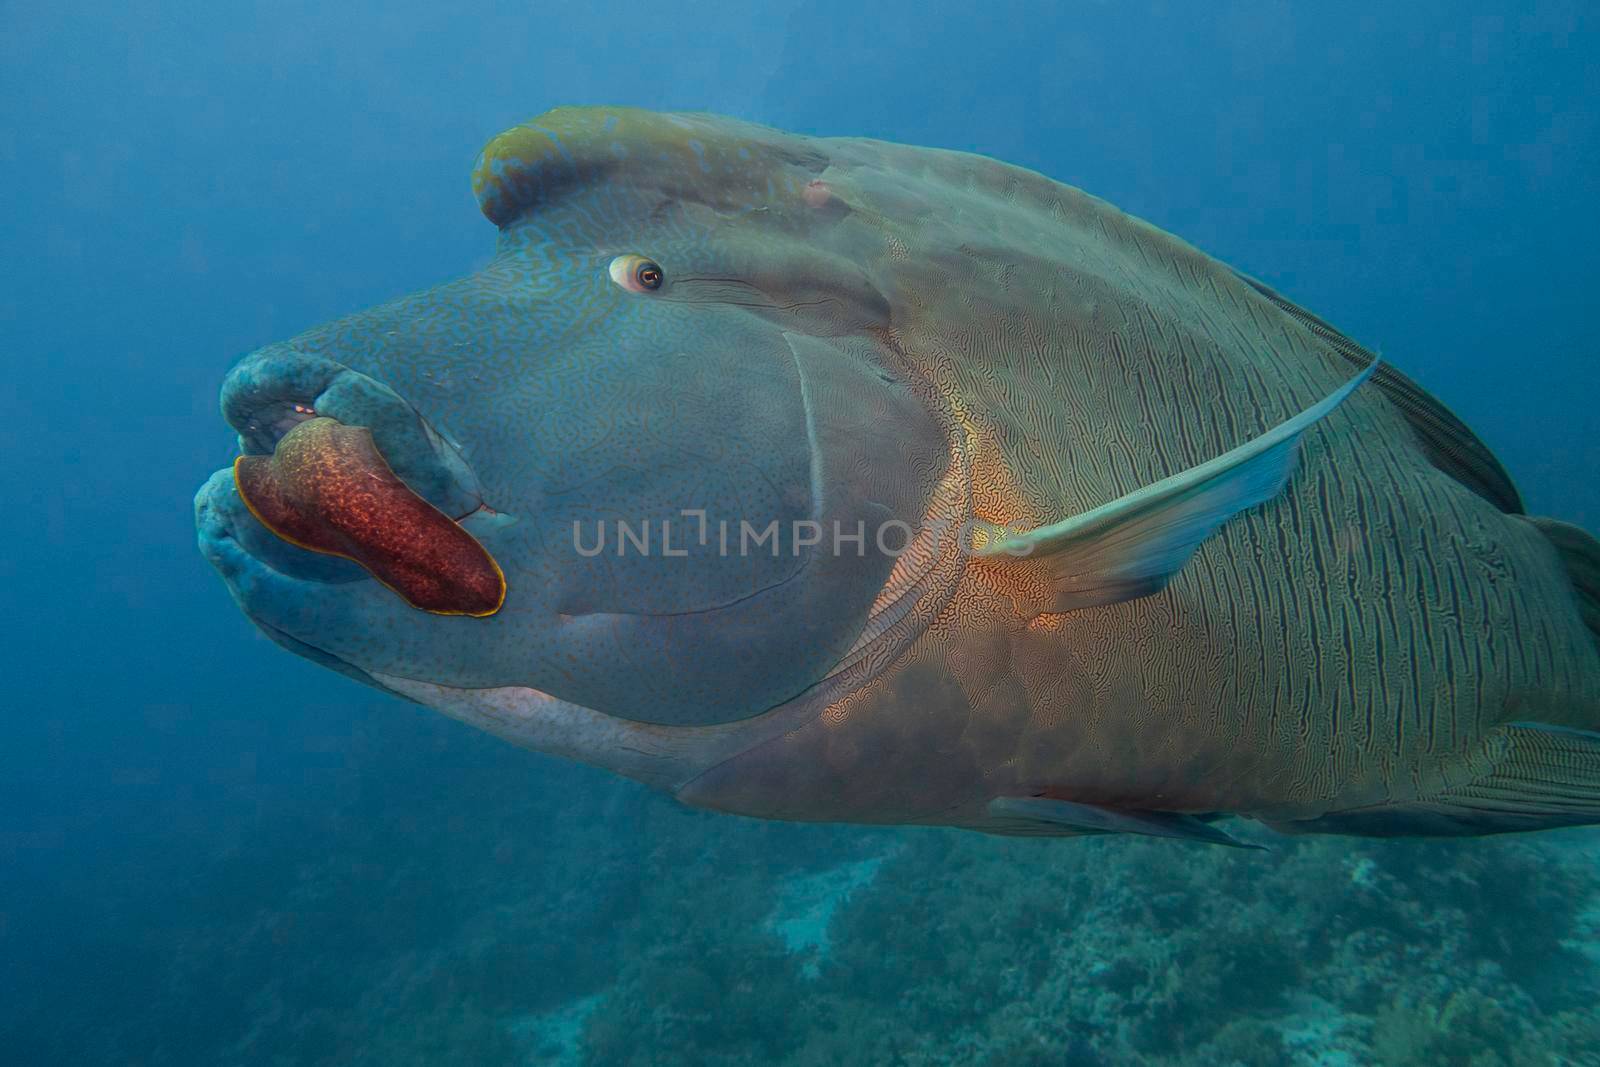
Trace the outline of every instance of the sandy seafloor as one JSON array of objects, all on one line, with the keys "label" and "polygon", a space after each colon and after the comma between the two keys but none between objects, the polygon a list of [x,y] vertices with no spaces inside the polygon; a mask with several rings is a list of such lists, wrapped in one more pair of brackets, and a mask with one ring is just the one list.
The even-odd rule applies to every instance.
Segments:
[{"label": "sandy seafloor", "polygon": [[786,825],[694,812],[625,782],[509,749],[440,719],[420,752],[393,756],[375,733],[339,790],[311,790],[299,812],[240,827],[227,855],[130,858],[117,893],[82,885],[80,941],[59,946],[63,966],[29,985],[3,1016],[5,1063],[209,1064],[890,1065],[1472,1065],[1600,1064],[1600,830],[1447,842],[1277,838],[1250,823],[1231,824],[1239,835],[1273,844],[1271,853],[1136,839],[1004,839],[955,831]]}]

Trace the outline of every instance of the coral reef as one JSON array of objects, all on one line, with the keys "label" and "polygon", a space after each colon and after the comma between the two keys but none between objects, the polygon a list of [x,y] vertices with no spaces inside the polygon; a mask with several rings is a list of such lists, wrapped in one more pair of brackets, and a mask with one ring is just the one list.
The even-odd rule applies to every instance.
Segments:
[{"label": "coral reef", "polygon": [[[1265,855],[1141,840],[1009,841],[938,831],[906,831],[872,883],[854,890],[833,921],[830,952],[812,980],[777,956],[745,905],[711,923],[653,931],[645,920],[630,940],[648,965],[627,965],[588,1022],[588,1063],[1026,1064],[1459,1064],[1486,1067],[1599,1062],[1592,963],[1566,942],[1599,884],[1582,834],[1444,843],[1290,839]],[[729,985],[684,980],[707,961],[727,961],[731,954],[743,963],[734,984],[757,982],[765,997],[726,996]],[[697,1009],[718,1020],[689,1030],[669,1024]]]},{"label": "coral reef", "polygon": [[0,1021],[0,1040],[18,1062],[182,1064],[774,1065],[1156,1065],[1464,1065],[1470,1067],[1600,1064],[1596,931],[1600,924],[1600,834],[1584,831],[1456,842],[1277,839],[1266,853],[1140,839],[1002,839],[953,831],[784,825],[697,813],[594,772],[527,757],[460,733],[434,733],[435,748],[405,759],[369,754],[352,790],[242,832],[227,856],[192,856],[187,868],[140,872],[143,889],[86,885],[83,930]]}]

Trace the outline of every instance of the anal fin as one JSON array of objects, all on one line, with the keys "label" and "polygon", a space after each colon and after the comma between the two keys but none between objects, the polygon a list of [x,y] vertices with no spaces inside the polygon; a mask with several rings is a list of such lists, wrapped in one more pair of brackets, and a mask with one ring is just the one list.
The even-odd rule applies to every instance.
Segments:
[{"label": "anal fin", "polygon": [[1194,815],[1172,812],[1124,809],[1037,796],[1020,797],[1012,796],[993,799],[987,807],[988,814],[999,822],[991,831],[1000,833],[1071,834],[1126,833],[1187,840],[1238,848],[1259,849],[1263,847],[1241,841]]},{"label": "anal fin", "polygon": [[1286,833],[1333,833],[1372,836],[1458,836],[1527,831],[1600,823],[1600,733],[1534,723],[1517,723],[1496,728],[1474,754],[1463,760],[1464,781],[1411,801],[1335,812],[1313,819],[1269,824]]}]

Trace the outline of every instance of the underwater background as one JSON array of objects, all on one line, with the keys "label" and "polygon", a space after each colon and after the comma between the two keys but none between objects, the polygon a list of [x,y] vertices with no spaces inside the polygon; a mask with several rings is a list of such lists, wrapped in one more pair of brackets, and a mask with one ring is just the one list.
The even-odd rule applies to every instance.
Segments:
[{"label": "underwater background", "polygon": [[1600,529],[1595,302],[1600,253],[1600,10],[1587,3],[936,3],[799,0],[795,4],[223,3],[0,4],[0,507],[4,640],[0,647],[0,1062],[8,1064],[1472,1064],[1600,1064],[1600,830],[1454,842],[1287,839],[1268,854],[1136,839],[1014,840],[951,831],[784,825],[695,812],[606,774],[517,750],[286,654],[253,630],[195,548],[190,498],[235,451],[215,398],[227,366],[254,347],[481,266],[495,244],[466,183],[477,149],[498,131],[563,102],[717,111],[805,133],[867,136],[986,153],[1088,190],[1247,271],[1374,347],[1454,408],[1502,457],[1536,512]]}]

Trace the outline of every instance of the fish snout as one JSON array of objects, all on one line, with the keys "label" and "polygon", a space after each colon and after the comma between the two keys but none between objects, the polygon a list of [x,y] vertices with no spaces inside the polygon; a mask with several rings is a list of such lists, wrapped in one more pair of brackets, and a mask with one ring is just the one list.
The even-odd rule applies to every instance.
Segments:
[{"label": "fish snout", "polygon": [[504,576],[494,558],[460,523],[471,516],[501,517],[484,503],[478,480],[461,455],[414,407],[383,383],[332,360],[281,345],[264,349],[242,360],[228,375],[222,388],[222,413],[238,433],[241,453],[231,472],[217,472],[196,499],[197,521],[203,551],[236,588],[241,577],[241,553],[292,579],[337,583],[372,576],[413,607],[436,614],[494,615],[506,593]]},{"label": "fish snout", "polygon": [[238,433],[240,450],[245,456],[274,454],[280,441],[299,424],[318,417],[330,418],[347,426],[367,428],[387,465],[412,491],[456,521],[485,506],[478,480],[456,446],[444,438],[416,409],[386,384],[323,356],[300,352],[284,344],[264,348],[240,361],[225,378],[221,393],[222,414]]}]

